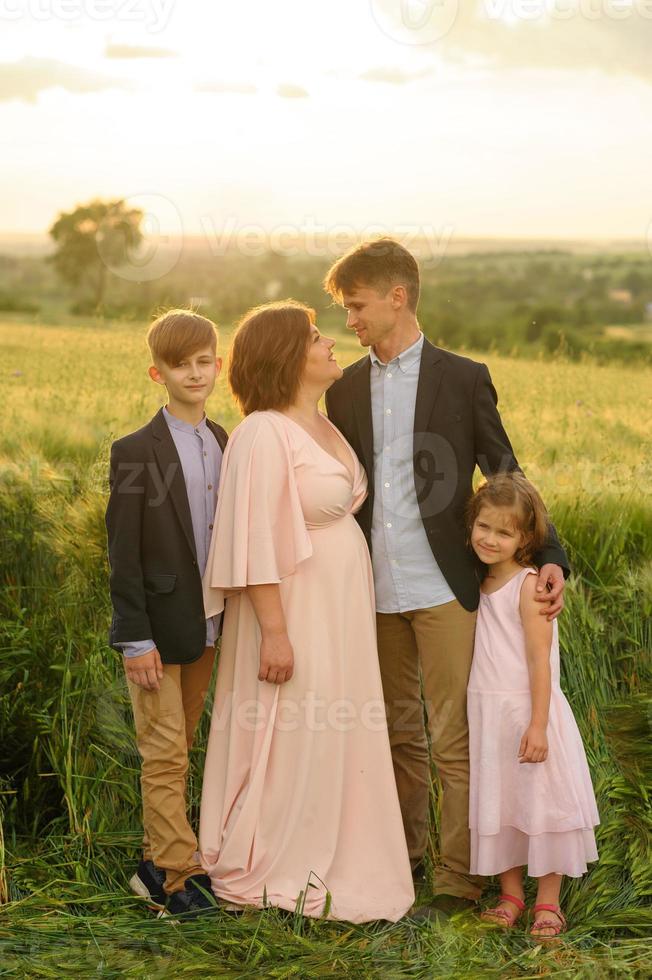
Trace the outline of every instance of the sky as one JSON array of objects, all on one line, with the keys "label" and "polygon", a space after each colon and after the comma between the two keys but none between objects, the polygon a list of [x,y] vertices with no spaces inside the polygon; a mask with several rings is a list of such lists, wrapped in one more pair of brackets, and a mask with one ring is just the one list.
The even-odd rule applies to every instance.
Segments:
[{"label": "sky", "polygon": [[222,240],[253,229],[279,235],[404,230],[443,241],[456,237],[627,238],[652,242],[652,0],[351,0],[0,0],[0,232],[46,232],[58,213],[95,197],[124,198],[144,209],[150,228]]}]

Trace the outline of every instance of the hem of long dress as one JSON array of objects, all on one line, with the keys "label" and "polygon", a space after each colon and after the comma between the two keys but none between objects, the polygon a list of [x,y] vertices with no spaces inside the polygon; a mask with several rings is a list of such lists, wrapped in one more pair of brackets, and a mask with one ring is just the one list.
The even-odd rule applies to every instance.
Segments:
[{"label": "hem of long dress", "polygon": [[256,898],[239,899],[231,894],[213,887],[215,896],[234,910],[236,907],[244,911],[248,908],[261,909],[279,908],[283,910],[294,914],[298,913],[311,918],[322,918],[326,921],[341,921],[355,923],[363,923],[383,920],[384,921],[396,922],[405,916],[413,904],[390,911],[386,908],[370,909],[361,912],[359,907],[347,909],[340,904],[332,904],[328,915],[324,915],[325,899],[318,908],[312,905],[297,909],[298,901],[282,895],[268,895],[265,902],[262,897]]}]

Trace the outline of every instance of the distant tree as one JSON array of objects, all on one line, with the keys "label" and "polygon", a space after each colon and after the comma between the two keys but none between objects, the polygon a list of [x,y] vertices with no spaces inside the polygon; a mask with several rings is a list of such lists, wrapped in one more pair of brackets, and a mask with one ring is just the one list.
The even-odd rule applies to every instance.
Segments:
[{"label": "distant tree", "polygon": [[139,246],[143,237],[140,228],[143,212],[135,208],[129,208],[122,199],[110,201],[93,200],[89,204],[78,206],[71,212],[61,212],[48,232],[57,244],[57,249],[52,259],[54,265],[61,278],[72,286],[90,291],[95,307],[101,307],[105,295],[108,271],[127,262],[130,252]]}]

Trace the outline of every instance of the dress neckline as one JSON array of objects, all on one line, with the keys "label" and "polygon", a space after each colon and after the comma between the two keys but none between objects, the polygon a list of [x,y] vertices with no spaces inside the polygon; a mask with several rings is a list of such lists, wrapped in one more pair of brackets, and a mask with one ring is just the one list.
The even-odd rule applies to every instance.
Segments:
[{"label": "dress neckline", "polygon": [[277,410],[270,410],[280,415],[302,431],[305,436],[324,454],[330,459],[338,464],[346,471],[350,478],[352,485],[355,481],[355,461],[352,448],[349,445],[342,434],[332,422],[321,411],[319,414],[331,427],[335,432],[346,448],[352,460],[354,468],[351,471],[348,466],[339,459],[323,448],[317,440],[301,425],[289,416],[284,413]]},{"label": "dress neckline", "polygon": [[496,594],[501,591],[505,588],[516,578],[524,571],[537,571],[530,566],[527,566],[522,568],[508,579],[503,585],[489,593],[485,592],[484,593],[480,587],[480,594],[484,596],[489,597]]}]

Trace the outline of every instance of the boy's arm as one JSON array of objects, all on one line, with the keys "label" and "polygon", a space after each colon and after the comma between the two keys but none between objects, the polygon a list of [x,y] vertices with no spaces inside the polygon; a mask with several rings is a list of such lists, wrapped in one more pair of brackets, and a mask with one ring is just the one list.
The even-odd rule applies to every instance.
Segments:
[{"label": "boy's arm", "polygon": [[521,740],[518,754],[521,762],[543,762],[547,758],[548,748],[546,731],[548,723],[551,689],[551,678],[550,657],[553,634],[553,624],[540,616],[540,612],[536,599],[536,578],[528,574],[522,584],[519,603],[519,611],[523,627],[531,697],[531,714],[530,723]]},{"label": "boy's arm", "polygon": [[119,442],[112,445],[109,480],[110,494],[105,518],[108,538],[108,553],[110,568],[110,591],[114,613],[112,631],[112,645],[118,649],[124,644],[150,639],[153,633],[147,612],[140,551],[143,514],[145,502],[145,464],[141,461],[129,460]]}]

